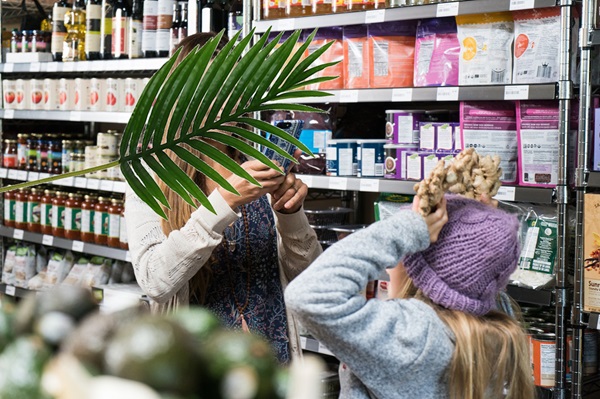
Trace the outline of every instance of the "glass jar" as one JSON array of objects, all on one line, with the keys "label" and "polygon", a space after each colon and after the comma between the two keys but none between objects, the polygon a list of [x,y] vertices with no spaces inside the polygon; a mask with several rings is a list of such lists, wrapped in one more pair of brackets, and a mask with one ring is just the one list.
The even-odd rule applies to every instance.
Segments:
[{"label": "glass jar", "polygon": [[20,188],[17,192],[15,196],[15,223],[14,227],[18,229],[27,229],[27,214],[28,204],[29,190],[25,188]]},{"label": "glass jar", "polygon": [[37,163],[38,171],[42,173],[49,173],[49,144],[48,140],[44,139],[40,139],[38,140]]},{"label": "glass jar", "polygon": [[120,248],[120,222],[121,214],[123,210],[123,200],[112,198],[111,203],[107,208],[109,216],[109,228],[107,242],[108,246],[118,248]]},{"label": "glass jar", "polygon": [[105,197],[98,197],[98,201],[94,207],[94,220],[93,224],[94,232],[94,243],[101,245],[107,245],[108,234],[109,230],[109,215],[108,213],[109,199]]},{"label": "glass jar", "polygon": [[71,172],[80,171],[84,169],[85,167],[85,154],[75,153],[71,153],[70,156],[70,162],[69,171]]},{"label": "glass jar", "polygon": [[27,140],[28,151],[27,162],[27,170],[37,172],[38,170],[38,152],[39,138],[37,134],[32,134]]},{"label": "glass jar", "polygon": [[16,211],[15,207],[15,203],[16,191],[12,190],[4,193],[4,225],[8,227],[15,227],[15,221],[16,217],[15,212]]},{"label": "glass jar", "polygon": [[262,19],[270,20],[271,19],[278,19],[286,17],[286,0],[263,0],[262,15]]},{"label": "glass jar", "polygon": [[12,53],[16,53],[21,52],[22,42],[21,32],[17,29],[13,29],[11,35],[11,43],[10,52]]},{"label": "glass jar", "polygon": [[27,170],[28,158],[27,160],[28,154],[28,141],[29,135],[22,133],[17,135],[18,138],[17,143],[17,165],[18,169],[23,170]]},{"label": "glass jar", "polygon": [[31,188],[30,193],[28,197],[27,208],[27,229],[32,232],[39,233],[41,232],[40,220],[41,212],[41,190],[37,188]]},{"label": "glass jar", "polygon": [[41,53],[48,52],[48,44],[46,40],[46,36],[44,31],[39,30],[32,31],[31,50],[32,52]]},{"label": "glass jar", "polygon": [[3,160],[2,164],[4,168],[16,168],[18,159],[17,148],[17,140],[10,139],[6,139],[4,142]]},{"label": "glass jar", "polygon": [[92,194],[84,195],[84,199],[81,204],[81,240],[85,242],[94,243],[94,218],[95,212],[94,208],[98,201],[96,195]]},{"label": "glass jar", "polygon": [[124,210],[125,212],[125,208],[123,205],[120,217],[120,229],[119,240],[120,248],[125,250],[129,249],[128,245],[128,241],[126,224]]},{"label": "glass jar", "polygon": [[81,221],[82,215],[81,200],[82,196],[78,193],[69,193],[65,203],[64,233],[65,238],[72,240],[81,240]]},{"label": "glass jar", "polygon": [[58,139],[58,136],[54,135],[55,136],[51,136],[48,144],[49,172],[54,174],[58,174],[62,173],[62,145],[61,140]]},{"label": "glass jar", "polygon": [[56,192],[52,200],[52,234],[56,237],[64,237],[64,229],[65,211],[66,193],[62,192]]},{"label": "glass jar", "polygon": [[62,148],[61,150],[62,154],[61,161],[61,165],[62,173],[66,173],[70,172],[71,152],[72,154],[75,144],[74,140],[62,140]]},{"label": "glass jar", "polygon": [[345,0],[347,11],[361,11],[374,9],[374,0]]},{"label": "glass jar", "polygon": [[45,189],[43,195],[40,200],[40,229],[42,234],[52,235],[52,212],[53,206],[52,201],[55,195],[54,191],[49,189]]}]

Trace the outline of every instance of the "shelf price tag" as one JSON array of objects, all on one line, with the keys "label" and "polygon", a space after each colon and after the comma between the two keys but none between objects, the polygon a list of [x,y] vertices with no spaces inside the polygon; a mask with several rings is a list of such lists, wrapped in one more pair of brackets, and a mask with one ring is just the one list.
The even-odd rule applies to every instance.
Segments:
[{"label": "shelf price tag", "polygon": [[126,183],[121,181],[115,181],[113,187],[113,191],[116,192],[121,193],[125,193],[126,189]]},{"label": "shelf price tag", "polygon": [[13,119],[14,117],[14,110],[12,109],[8,109],[4,111],[4,118],[7,119]]},{"label": "shelf price tag", "polygon": [[59,180],[63,186],[71,186],[71,188],[74,184],[74,177],[66,177],[68,178],[64,178],[60,180]]},{"label": "shelf price tag", "polygon": [[303,336],[301,336],[300,339],[302,349],[306,349],[307,342],[307,338]]},{"label": "shelf price tag", "polygon": [[459,96],[459,88],[457,87],[439,87],[437,88],[436,97],[436,101],[457,101]]},{"label": "shelf price tag", "polygon": [[7,177],[8,175],[8,170],[4,168],[0,168],[0,178],[4,178],[3,179]]},{"label": "shelf price tag", "polygon": [[18,180],[27,181],[28,179],[28,173],[27,171],[19,170],[17,173],[17,178]]},{"label": "shelf price tag", "polygon": [[54,237],[53,236],[44,234],[42,238],[42,244],[47,246],[51,246],[53,245],[53,241]]},{"label": "shelf price tag", "polygon": [[64,62],[62,66],[62,70],[65,72],[71,72],[75,70],[75,64],[77,63],[71,62]]},{"label": "shelf price tag", "polygon": [[331,177],[329,183],[329,189],[338,190],[346,190],[347,188],[348,180],[347,178],[339,177]]},{"label": "shelf price tag", "polygon": [[13,233],[13,238],[18,240],[22,240],[24,236],[24,230],[20,229],[15,229]]},{"label": "shelf price tag", "polygon": [[358,102],[359,93],[358,90],[342,90],[340,93],[340,102],[347,103],[354,103]]},{"label": "shelf price tag", "polygon": [[39,180],[39,173],[37,172],[29,172],[27,176],[27,181],[34,181]]},{"label": "shelf price tag", "polygon": [[504,100],[525,100],[529,98],[529,85],[520,85],[516,86],[505,86],[504,93]]},{"label": "shelf price tag", "polygon": [[69,117],[70,121],[81,121],[82,119],[82,112],[78,111],[71,111]]},{"label": "shelf price tag", "polygon": [[385,10],[383,9],[380,9],[376,10],[372,10],[366,11],[365,20],[365,24],[377,23],[384,22],[385,18]]},{"label": "shelf price tag", "polygon": [[458,15],[459,7],[459,2],[452,2],[448,3],[438,3],[436,10],[436,17],[456,16]]},{"label": "shelf price tag", "polygon": [[16,288],[15,287],[11,285],[7,285],[5,291],[6,295],[13,296],[15,296],[16,292]]},{"label": "shelf price tag", "polygon": [[96,190],[98,190],[100,187],[100,181],[99,179],[95,179],[89,178],[91,179],[87,179],[87,189]]},{"label": "shelf price tag", "polygon": [[360,191],[367,192],[379,192],[379,187],[380,183],[379,179],[362,178],[364,179],[360,179]]},{"label": "shelf price tag", "polygon": [[413,89],[411,88],[398,88],[396,89],[392,89],[392,99],[390,99],[394,102],[410,102],[412,99]]},{"label": "shelf price tag", "polygon": [[107,180],[100,180],[100,190],[105,191],[113,191],[114,183],[113,181]]},{"label": "shelf price tag", "polygon": [[75,177],[74,179],[74,183],[75,187],[80,188],[87,188],[87,179],[83,177]]},{"label": "shelf price tag", "polygon": [[510,0],[509,9],[510,11],[534,8],[535,4],[535,0]]},{"label": "shelf price tag", "polygon": [[41,179],[49,178],[50,176],[50,174],[48,173],[40,173],[39,176],[40,180]]},{"label": "shelf price tag", "polygon": [[[46,71],[49,72],[58,72],[59,62],[48,62],[46,66]],[[62,64],[61,62],[60,64]]]},{"label": "shelf price tag", "polygon": [[7,73],[9,73],[13,71],[14,69],[14,63],[5,63],[2,72]]},{"label": "shelf price tag", "polygon": [[18,178],[18,171],[14,169],[9,169],[8,172],[7,177],[10,179],[17,180]]},{"label": "shelf price tag", "polygon": [[72,246],[72,250],[78,252],[83,252],[84,250],[84,242],[75,240],[77,241],[73,241]]},{"label": "shelf price tag", "polygon": [[501,186],[498,192],[495,197],[493,198],[497,200],[508,201],[514,201],[515,199],[516,188],[515,187],[507,186]]},{"label": "shelf price tag", "polygon": [[41,63],[39,62],[34,62],[30,64],[29,72],[40,72],[41,70]]}]

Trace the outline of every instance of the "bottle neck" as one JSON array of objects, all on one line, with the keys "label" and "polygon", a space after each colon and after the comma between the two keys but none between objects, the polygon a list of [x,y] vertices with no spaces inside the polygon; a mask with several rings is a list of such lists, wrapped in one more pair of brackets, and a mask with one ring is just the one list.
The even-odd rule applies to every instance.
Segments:
[{"label": "bottle neck", "polygon": [[73,4],[73,10],[81,10],[85,9],[86,5],[85,4],[85,0],[76,0]]}]

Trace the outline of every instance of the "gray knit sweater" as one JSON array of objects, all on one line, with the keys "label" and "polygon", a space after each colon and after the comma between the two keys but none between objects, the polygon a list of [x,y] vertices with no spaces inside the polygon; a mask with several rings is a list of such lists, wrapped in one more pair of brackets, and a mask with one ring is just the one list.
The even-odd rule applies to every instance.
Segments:
[{"label": "gray knit sweater", "polygon": [[341,361],[340,376],[342,387],[341,398],[370,398],[369,393],[379,399],[439,399],[448,398],[445,372],[450,362],[454,348],[453,334],[431,307],[416,299],[379,301],[374,299],[367,301],[361,294],[368,281],[378,279],[387,267],[393,267],[407,254],[423,250],[429,246],[428,229],[422,217],[413,211],[404,210],[390,218],[373,224],[365,229],[354,233],[328,249],[306,270],[286,287],[285,297],[288,309],[295,313],[303,325]]}]

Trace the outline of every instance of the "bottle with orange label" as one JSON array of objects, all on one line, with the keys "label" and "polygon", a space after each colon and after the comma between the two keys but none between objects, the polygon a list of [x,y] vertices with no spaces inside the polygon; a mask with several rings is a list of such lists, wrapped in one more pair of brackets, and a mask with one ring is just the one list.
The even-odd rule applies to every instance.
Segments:
[{"label": "bottle with orange label", "polygon": [[263,4],[262,11],[262,19],[278,19],[286,17],[286,0],[262,0]]},{"label": "bottle with orange label", "polygon": [[313,14],[312,4],[311,0],[286,0],[286,16],[293,18],[298,17],[309,16]]}]

